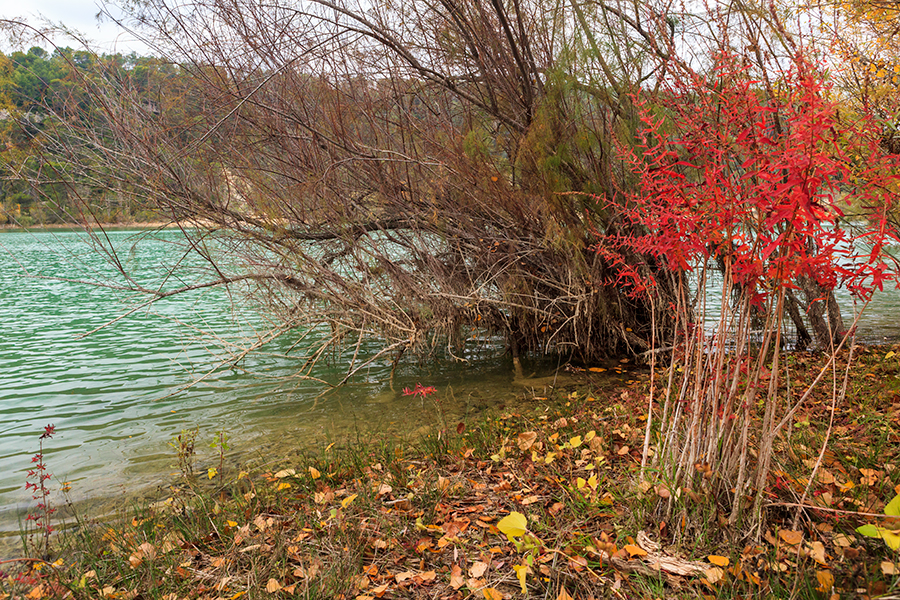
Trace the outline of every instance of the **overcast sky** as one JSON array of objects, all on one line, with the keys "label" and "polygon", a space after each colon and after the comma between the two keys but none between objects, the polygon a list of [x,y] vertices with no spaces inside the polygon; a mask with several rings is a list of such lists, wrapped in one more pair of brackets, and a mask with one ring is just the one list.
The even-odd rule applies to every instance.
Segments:
[{"label": "overcast sky", "polygon": [[[0,0],[0,17],[5,19],[25,18],[34,25],[38,25],[43,17],[55,23],[62,23],[81,32],[84,36],[94,41],[101,52],[118,52],[127,53],[133,50],[139,53],[146,53],[146,47],[136,42],[133,37],[105,19],[103,23],[99,23],[96,16],[100,10],[100,5],[94,0]],[[71,41],[55,40],[59,45],[75,47]]]}]

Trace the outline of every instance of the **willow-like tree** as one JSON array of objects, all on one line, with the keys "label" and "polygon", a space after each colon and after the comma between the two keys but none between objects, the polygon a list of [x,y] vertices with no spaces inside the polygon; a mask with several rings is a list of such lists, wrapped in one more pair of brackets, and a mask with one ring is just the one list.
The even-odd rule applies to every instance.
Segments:
[{"label": "willow-like tree", "polygon": [[[634,129],[631,96],[659,76],[674,45],[673,24],[648,6],[624,3],[591,8],[534,0],[357,3],[345,0],[265,4],[213,0],[190,4],[157,1],[137,4],[132,17],[156,37],[147,38],[179,71],[160,98],[152,103],[130,73],[116,70],[84,78],[95,100],[89,128],[83,119],[66,130],[53,151],[79,167],[79,177],[151,202],[159,212],[184,225],[193,249],[208,262],[211,284],[241,283],[277,314],[279,335],[325,327],[328,343],[344,342],[352,356],[351,374],[372,359],[395,359],[408,350],[438,349],[464,359],[466,339],[481,331],[504,336],[514,360],[527,351],[560,351],[588,359],[650,349],[653,319],[665,330],[666,311],[619,293],[615,270],[593,249],[599,231],[609,234],[620,227],[617,207],[628,176],[616,158],[611,140]],[[362,360],[355,350],[364,338],[380,339],[381,349]],[[316,345],[306,355],[312,365],[322,348]],[[658,268],[635,255],[648,275]]]}]

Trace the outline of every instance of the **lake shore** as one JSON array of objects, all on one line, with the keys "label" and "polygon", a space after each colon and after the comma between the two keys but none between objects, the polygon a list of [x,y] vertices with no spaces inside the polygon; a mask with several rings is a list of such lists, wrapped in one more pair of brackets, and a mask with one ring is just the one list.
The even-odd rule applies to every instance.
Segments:
[{"label": "lake shore", "polygon": [[[351,444],[330,444],[254,472],[203,463],[170,487],[165,498],[125,511],[116,523],[96,523],[85,517],[54,540],[44,568],[25,562],[4,591],[43,597],[273,598],[516,598],[524,595],[555,598],[719,597],[750,596],[816,598],[837,594],[882,595],[898,584],[892,569],[894,554],[881,540],[860,536],[854,528],[877,520],[900,483],[896,422],[900,413],[900,347],[861,348],[849,374],[853,395],[832,414],[824,392],[814,394],[793,419],[786,439],[779,442],[778,463],[766,494],[766,517],[758,538],[749,540],[722,521],[720,499],[697,490],[672,490],[651,474],[645,482],[637,480],[649,382],[646,376],[604,388],[589,370],[581,383],[535,398],[531,407],[510,407],[474,421],[450,423],[412,444],[374,437]],[[796,502],[827,433],[830,448],[798,525]],[[807,384],[824,363],[820,354],[792,354],[791,384]],[[666,519],[664,506],[677,496],[679,520]]]}]

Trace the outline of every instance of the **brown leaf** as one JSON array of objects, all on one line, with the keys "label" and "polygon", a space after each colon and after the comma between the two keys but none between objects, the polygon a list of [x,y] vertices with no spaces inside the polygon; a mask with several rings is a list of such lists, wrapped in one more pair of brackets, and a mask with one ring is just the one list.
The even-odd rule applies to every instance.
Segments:
[{"label": "brown leaf", "polygon": [[484,588],[482,591],[484,596],[486,600],[503,600],[503,595],[499,592],[493,588]]},{"label": "brown leaf", "polygon": [[714,584],[721,580],[724,576],[725,572],[722,568],[713,566],[715,567],[711,567],[704,572],[705,577],[708,582]]},{"label": "brown leaf", "polygon": [[414,577],[415,573],[412,571],[407,571],[405,572],[399,573],[394,576],[395,581],[398,583],[405,581]]},{"label": "brown leaf", "polygon": [[786,544],[794,546],[799,544],[803,539],[803,532],[791,530],[781,529],[779,532],[779,536]]},{"label": "brown leaf", "polygon": [[574,599],[567,591],[565,587],[562,587],[556,599],[557,600],[574,600]]},{"label": "brown leaf", "polygon": [[451,569],[450,578],[450,585],[453,589],[458,590],[465,584],[465,580],[463,574],[462,568],[458,564],[454,564]]},{"label": "brown leaf", "polygon": [[473,564],[469,569],[469,573],[470,577],[474,578],[478,578],[482,577],[488,568],[488,564],[484,562],[478,561]]},{"label": "brown leaf", "polygon": [[537,436],[537,433],[533,431],[529,432],[526,432],[519,434],[517,442],[519,449],[524,452],[530,449],[536,440]]},{"label": "brown leaf", "polygon": [[823,543],[819,541],[813,541],[810,546],[809,555],[818,563],[824,566],[827,566],[825,550],[825,547]]},{"label": "brown leaf", "polygon": [[419,579],[423,582],[429,582],[434,580],[437,576],[435,570],[430,570],[418,574],[417,577]]},{"label": "brown leaf", "polygon": [[270,578],[265,588],[268,593],[273,593],[277,592],[282,589],[281,585],[275,578]]}]

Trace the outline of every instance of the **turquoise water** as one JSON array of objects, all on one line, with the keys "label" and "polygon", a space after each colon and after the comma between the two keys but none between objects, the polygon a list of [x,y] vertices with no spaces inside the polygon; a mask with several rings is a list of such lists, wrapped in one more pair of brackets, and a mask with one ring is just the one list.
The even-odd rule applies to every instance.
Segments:
[{"label": "turquoise water", "polygon": [[[236,458],[277,457],[289,448],[343,440],[374,431],[407,435],[421,432],[440,423],[434,402],[402,396],[401,389],[419,382],[439,387],[443,417],[454,425],[486,407],[515,399],[523,390],[512,385],[513,371],[496,347],[471,348],[469,365],[443,363],[410,365],[399,370],[392,384],[388,362],[376,362],[346,387],[321,397],[323,385],[289,379],[299,365],[285,354],[295,337],[266,346],[264,353],[242,360],[236,368],[223,368],[192,387],[182,388],[218,365],[224,353],[256,340],[266,324],[261,316],[218,289],[192,292],[164,300],[86,336],[82,336],[119,316],[139,298],[105,287],[33,277],[47,276],[108,281],[116,275],[78,232],[0,233],[0,531],[19,531],[18,516],[32,502],[24,489],[25,475],[45,424],[55,424],[58,434],[47,443],[46,458],[56,485],[70,481],[73,500],[119,494],[170,480],[177,460],[169,443],[182,429],[201,428],[198,449],[201,460],[210,460],[214,451],[207,447],[217,430],[226,430]],[[111,231],[108,238],[122,260],[147,286],[160,278],[161,266],[184,251],[182,234],[174,230],[151,234],[131,231]],[[317,366],[314,376],[336,382],[343,377],[341,359]],[[165,285],[173,287],[199,278],[196,268],[188,264]]]}]

